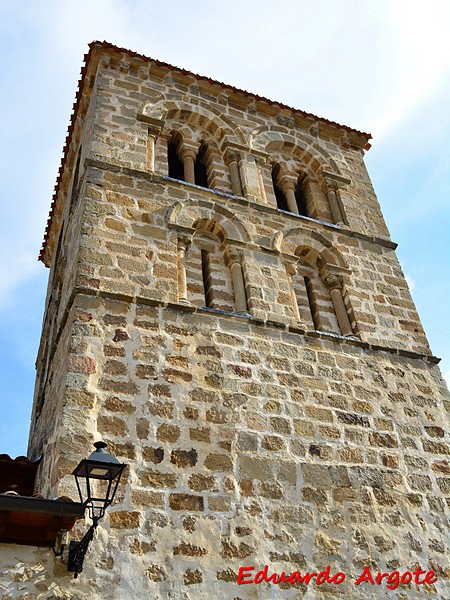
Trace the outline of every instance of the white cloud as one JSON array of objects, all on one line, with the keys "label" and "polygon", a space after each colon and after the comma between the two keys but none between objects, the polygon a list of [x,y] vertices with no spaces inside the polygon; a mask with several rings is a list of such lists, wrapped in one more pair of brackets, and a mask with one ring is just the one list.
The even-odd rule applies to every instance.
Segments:
[{"label": "white cloud", "polygon": [[393,87],[390,97],[390,102],[378,116],[375,129],[379,137],[388,134],[390,129],[397,128],[404,121],[408,119],[429,99],[433,96],[440,84],[442,78],[450,74],[450,43],[448,35],[448,27],[450,20],[450,4],[445,1],[436,0],[426,5],[421,2],[400,1],[391,4],[394,8],[390,24],[395,26],[396,39],[394,54],[388,58],[392,63],[385,66],[391,72]]}]

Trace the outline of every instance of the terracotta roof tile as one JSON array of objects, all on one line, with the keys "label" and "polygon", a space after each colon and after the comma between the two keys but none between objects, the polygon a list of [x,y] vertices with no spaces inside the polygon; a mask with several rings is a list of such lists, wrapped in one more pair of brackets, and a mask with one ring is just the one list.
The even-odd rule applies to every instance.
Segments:
[{"label": "terracotta roof tile", "polygon": [[34,493],[34,483],[37,469],[41,460],[31,461],[26,456],[20,456],[14,459],[7,454],[0,454],[0,493],[14,491],[21,495],[30,496]]}]

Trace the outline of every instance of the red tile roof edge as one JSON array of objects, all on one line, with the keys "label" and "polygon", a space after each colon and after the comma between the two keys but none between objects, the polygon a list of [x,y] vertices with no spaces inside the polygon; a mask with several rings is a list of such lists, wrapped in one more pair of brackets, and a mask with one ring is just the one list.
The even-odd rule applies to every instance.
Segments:
[{"label": "red tile roof edge", "polygon": [[42,457],[41,457],[34,461],[32,461],[25,456],[22,455],[15,458],[13,458],[9,455],[5,453],[1,453],[3,454],[0,454],[0,462],[6,462],[11,463],[11,462],[38,466],[42,459]]},{"label": "red tile roof edge", "polygon": [[119,47],[106,41],[101,42],[95,40],[88,45],[89,49],[89,53],[84,55],[84,64],[82,67],[71,118],[68,129],[68,133],[65,139],[65,143],[62,150],[63,154],[60,165],[52,199],[50,211],[45,231],[42,247],[40,251],[39,258],[45,265],[44,257],[47,246],[49,234],[55,210],[55,205],[65,165],[77,115],[80,101],[85,81],[85,77],[93,51],[96,46],[100,46],[118,53],[124,53],[133,58],[137,58],[146,62],[152,62],[158,66],[190,76],[230,90],[280,108],[289,110],[311,119],[325,123],[329,125],[367,138],[367,142],[363,149],[368,150],[371,146],[369,142],[372,138],[371,134],[359,131],[350,127],[341,124],[289,106],[277,101],[273,101],[265,97],[243,90],[208,77],[199,75],[195,73],[132,51],[128,49]]}]

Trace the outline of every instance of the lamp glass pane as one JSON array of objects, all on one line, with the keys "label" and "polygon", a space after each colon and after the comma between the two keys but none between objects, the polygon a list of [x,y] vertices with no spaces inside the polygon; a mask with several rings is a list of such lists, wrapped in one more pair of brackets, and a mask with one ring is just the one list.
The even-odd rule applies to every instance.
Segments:
[{"label": "lamp glass pane", "polygon": [[109,469],[105,468],[97,467],[95,467],[91,469],[90,474],[92,476],[96,476],[103,477],[108,475],[109,473]]}]

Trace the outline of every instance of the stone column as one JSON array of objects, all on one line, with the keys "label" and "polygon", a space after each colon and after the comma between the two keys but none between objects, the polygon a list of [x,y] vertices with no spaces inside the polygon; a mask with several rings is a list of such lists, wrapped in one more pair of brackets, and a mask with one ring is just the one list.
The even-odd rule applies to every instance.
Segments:
[{"label": "stone column", "polygon": [[186,270],[186,263],[185,259],[188,248],[191,242],[191,238],[184,236],[178,236],[177,248],[178,254],[177,260],[178,270],[178,302],[182,304],[190,304],[188,297],[187,291]]},{"label": "stone column", "polygon": [[259,202],[260,186],[258,176],[258,170],[253,155],[248,154],[241,157],[239,163],[240,180],[244,197],[253,202]]},{"label": "stone column", "polygon": [[157,133],[149,127],[148,131],[147,146],[147,168],[152,174],[155,169],[155,146],[157,137]]},{"label": "stone column", "polygon": [[281,175],[278,179],[278,183],[286,198],[287,204],[290,212],[294,214],[299,214],[297,203],[295,195],[295,190],[297,182],[297,177],[293,175],[289,174],[287,175]]},{"label": "stone column", "polygon": [[180,157],[183,162],[184,170],[184,180],[188,183],[195,184],[195,170],[194,166],[199,147],[199,144],[188,143],[184,141],[180,144],[178,149],[178,153]]},{"label": "stone column", "polygon": [[259,183],[261,200],[262,204],[266,205],[268,204],[265,186],[265,182],[263,173],[267,166],[267,159],[258,158],[256,161],[258,172],[258,179]]},{"label": "stone column", "polygon": [[226,251],[226,257],[230,267],[234,292],[235,298],[235,311],[238,313],[248,314],[242,266],[242,252],[233,248],[228,247]]},{"label": "stone column", "polygon": [[291,298],[295,319],[300,322],[301,320],[297,299],[294,288],[292,279],[297,272],[297,268],[295,264],[287,262],[285,262],[285,267],[288,274],[288,279],[290,291]]},{"label": "stone column", "polygon": [[327,197],[330,209],[333,219],[334,223],[338,225],[345,225],[343,217],[339,204],[337,196],[337,186],[335,181],[326,180],[327,188]]},{"label": "stone column", "polygon": [[345,306],[342,293],[342,279],[339,275],[331,274],[326,277],[325,282],[328,288],[340,329],[343,336],[353,336],[353,333],[351,325]]},{"label": "stone column", "polygon": [[229,169],[232,189],[233,194],[237,196],[243,196],[243,192],[242,188],[240,175],[239,170],[239,159],[238,155],[234,152],[228,152],[226,156],[227,161]]},{"label": "stone column", "polygon": [[327,196],[328,201],[331,214],[335,224],[340,225],[345,225],[346,221],[343,213],[341,207],[339,200],[339,182],[329,177],[326,177],[324,183],[324,190]]},{"label": "stone column", "polygon": [[339,205],[337,200],[336,193],[333,189],[327,192],[327,196],[334,223],[338,225],[342,225],[343,221]]},{"label": "stone column", "polygon": [[162,132],[164,125],[164,121],[142,114],[138,114],[136,119],[148,125],[147,126],[146,160],[146,167],[148,171],[153,173],[155,169],[155,144],[158,137]]}]

